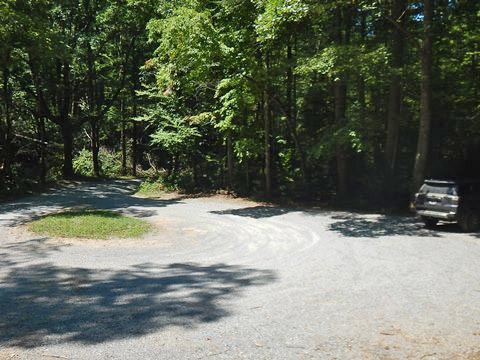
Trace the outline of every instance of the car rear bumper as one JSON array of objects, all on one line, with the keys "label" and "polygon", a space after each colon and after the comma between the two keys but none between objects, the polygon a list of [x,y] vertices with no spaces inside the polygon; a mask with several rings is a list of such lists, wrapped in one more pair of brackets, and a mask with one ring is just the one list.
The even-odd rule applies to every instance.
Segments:
[{"label": "car rear bumper", "polygon": [[456,219],[456,212],[444,212],[428,210],[418,210],[416,211],[419,216],[433,218],[450,221],[455,221]]}]

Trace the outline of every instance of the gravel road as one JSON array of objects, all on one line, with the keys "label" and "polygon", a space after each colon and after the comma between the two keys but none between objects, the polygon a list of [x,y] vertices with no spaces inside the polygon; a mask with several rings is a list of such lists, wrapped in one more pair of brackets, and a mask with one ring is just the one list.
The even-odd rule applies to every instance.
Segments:
[{"label": "gravel road", "polygon": [[[442,225],[432,231],[426,230],[412,218],[274,207],[248,201],[217,196],[204,198],[142,199],[131,196],[137,181],[116,181],[107,183],[74,183],[46,194],[22,199],[14,203],[0,204],[0,359],[340,359],[480,359],[480,235],[460,233],[454,225]],[[53,239],[28,233],[25,225],[32,217],[66,208],[78,207],[110,209],[147,220],[155,225],[155,231],[139,239],[83,240]]]}]

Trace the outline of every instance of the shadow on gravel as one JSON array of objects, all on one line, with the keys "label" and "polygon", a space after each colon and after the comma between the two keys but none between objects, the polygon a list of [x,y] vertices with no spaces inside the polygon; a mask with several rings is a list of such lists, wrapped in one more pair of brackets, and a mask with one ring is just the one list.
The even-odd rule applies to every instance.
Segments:
[{"label": "shadow on gravel", "polygon": [[214,211],[210,211],[210,213],[220,215],[233,215],[258,219],[272,217],[282,215],[294,211],[299,211],[299,210],[283,208],[279,207],[271,206],[261,206],[257,206],[237,209],[233,209]]},{"label": "shadow on gravel", "polygon": [[67,245],[51,244],[48,237],[41,237],[18,242],[11,242],[6,244],[0,243],[0,270],[4,269],[24,263],[33,259],[40,259],[52,252],[59,251],[62,247],[69,246]]},{"label": "shadow on gravel", "polygon": [[[457,224],[451,224],[447,223],[439,225],[433,229],[426,229],[422,223],[412,216],[393,216],[370,214],[341,213],[316,209],[310,209],[288,208],[261,205],[252,207],[214,211],[209,212],[218,215],[232,215],[257,219],[273,217],[295,212],[299,212],[303,214],[314,216],[318,215],[327,216],[336,221],[328,225],[328,230],[337,232],[347,237],[360,237],[375,238],[385,236],[395,236],[440,237],[445,233],[462,233]],[[473,234],[473,236],[480,237],[480,234]]]},{"label": "shadow on gravel", "polygon": [[440,237],[442,233],[450,233],[461,232],[456,224],[446,224],[437,226],[434,230],[427,229],[413,217],[387,216],[370,217],[361,215],[352,214],[350,215],[338,215],[332,216],[332,219],[339,220],[329,225],[328,230],[338,232],[347,237],[362,237],[375,238],[385,236],[405,236],[428,237]]},{"label": "shadow on gravel", "polygon": [[124,271],[61,267],[45,263],[23,267],[12,268],[0,285],[0,345],[28,348],[59,342],[74,342],[93,344],[124,338],[136,337],[155,332],[169,326],[179,326],[190,328],[202,323],[217,321],[229,315],[228,300],[239,296],[246,287],[265,285],[275,280],[275,274],[271,271],[220,264],[205,266],[189,263],[179,263],[162,266],[154,264],[141,264]]},{"label": "shadow on gravel", "polygon": [[117,180],[117,181],[93,183],[78,182],[66,185],[51,192],[23,199],[14,203],[4,204],[0,204],[0,215],[5,214],[11,214],[10,218],[0,219],[0,225],[16,226],[29,221],[36,217],[64,209],[89,209],[118,210],[124,214],[139,217],[150,217],[157,213],[148,207],[163,207],[175,204],[181,203],[180,199],[172,199],[166,200],[141,198],[129,196],[137,188],[138,182]]}]

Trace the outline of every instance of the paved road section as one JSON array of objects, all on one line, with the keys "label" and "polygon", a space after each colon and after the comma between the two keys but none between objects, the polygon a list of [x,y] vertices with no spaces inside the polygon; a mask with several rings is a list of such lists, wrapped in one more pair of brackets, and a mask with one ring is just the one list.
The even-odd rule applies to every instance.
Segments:
[{"label": "paved road section", "polygon": [[[118,181],[109,183],[74,183],[46,194],[0,205],[0,359],[342,359],[480,359],[480,238],[478,234],[463,234],[453,225],[443,225],[432,231],[426,230],[412,218],[274,207],[247,201],[220,197],[201,198],[143,199],[131,196],[137,181]],[[140,239],[83,240],[53,239],[28,233],[25,224],[33,217],[62,209],[83,207],[108,209],[144,219],[156,225],[153,232]]]}]

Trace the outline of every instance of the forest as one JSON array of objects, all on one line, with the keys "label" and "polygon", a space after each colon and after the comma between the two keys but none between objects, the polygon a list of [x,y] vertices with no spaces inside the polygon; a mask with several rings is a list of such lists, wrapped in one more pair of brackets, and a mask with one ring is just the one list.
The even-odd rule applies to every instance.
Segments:
[{"label": "forest", "polygon": [[0,0],[0,195],[19,194],[64,179],[113,178],[123,176],[143,177],[147,183],[190,192],[225,190],[240,195],[317,201],[350,202],[375,206],[406,207],[413,191],[428,177],[480,177],[480,1],[468,0],[91,0]]}]

